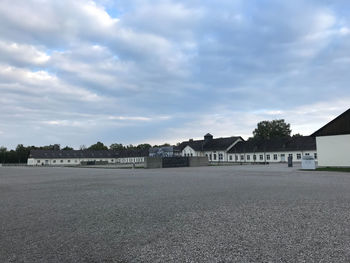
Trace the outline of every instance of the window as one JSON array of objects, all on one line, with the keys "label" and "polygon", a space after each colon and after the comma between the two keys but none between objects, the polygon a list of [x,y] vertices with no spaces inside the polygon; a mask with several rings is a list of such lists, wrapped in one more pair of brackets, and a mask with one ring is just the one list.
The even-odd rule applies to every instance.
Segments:
[{"label": "window", "polygon": [[234,160],[233,159],[232,155],[230,155],[229,158],[230,161]]},{"label": "window", "polygon": [[299,153],[297,153],[297,159],[300,160],[301,158],[301,154]]},{"label": "window", "polygon": [[285,154],[281,154],[281,157],[285,157]]},{"label": "window", "polygon": [[191,158],[193,155],[193,153],[191,153]]},{"label": "window", "polygon": [[235,160],[238,161],[238,155],[235,155]]},{"label": "window", "polygon": [[219,160],[223,160],[223,154],[221,153],[219,153]]},{"label": "window", "polygon": [[293,157],[293,154],[288,154],[288,157]]},{"label": "window", "polygon": [[215,153],[213,155],[213,160],[216,160],[217,157]]},{"label": "window", "polygon": [[40,163],[40,160],[37,160],[37,163]]},{"label": "window", "polygon": [[270,160],[270,154],[267,154],[266,157],[267,160]]},{"label": "window", "polygon": [[263,157],[263,155],[259,155],[259,159],[261,160],[265,159]]},{"label": "window", "polygon": [[277,154],[274,154],[273,157],[274,160],[277,160]]},{"label": "window", "polygon": [[56,163],[56,160],[53,160],[53,163]]},{"label": "window", "polygon": [[309,156],[310,154],[309,153],[305,153],[305,156]]},{"label": "window", "polygon": [[254,153],[253,158],[255,162],[256,159],[256,155]]},{"label": "window", "polygon": [[75,160],[75,163],[79,162],[77,161],[79,160]]},{"label": "window", "polygon": [[63,163],[63,160],[60,160],[61,163]]},{"label": "window", "polygon": [[212,154],[209,154],[209,160],[212,160]]},{"label": "window", "polygon": [[72,161],[70,160],[66,161],[69,163]]},{"label": "window", "polygon": [[250,155],[247,155],[247,160],[250,160]]},{"label": "window", "polygon": [[317,159],[317,153],[314,153],[314,159]]},{"label": "window", "polygon": [[243,162],[244,158],[244,155],[241,155],[241,159]]}]

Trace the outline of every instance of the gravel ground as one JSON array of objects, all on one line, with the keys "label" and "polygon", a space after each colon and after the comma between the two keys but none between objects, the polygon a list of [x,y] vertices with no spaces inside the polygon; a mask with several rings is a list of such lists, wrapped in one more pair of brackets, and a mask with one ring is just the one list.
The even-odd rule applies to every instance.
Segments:
[{"label": "gravel ground", "polygon": [[308,172],[280,165],[260,166],[248,166],[208,167],[146,170],[62,168],[32,168],[0,167],[0,262],[350,262],[350,173]]}]

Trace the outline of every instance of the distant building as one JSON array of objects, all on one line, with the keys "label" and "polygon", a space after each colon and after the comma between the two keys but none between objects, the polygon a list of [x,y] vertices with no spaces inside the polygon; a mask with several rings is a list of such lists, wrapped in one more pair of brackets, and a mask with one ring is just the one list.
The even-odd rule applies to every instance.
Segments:
[{"label": "distant building", "polygon": [[149,156],[152,157],[170,157],[179,156],[181,155],[178,147],[174,146],[165,146],[161,147],[153,147],[149,149]]},{"label": "distant building", "polygon": [[301,136],[299,137],[287,137],[277,138],[269,140],[263,140],[259,141],[255,140],[241,141],[234,145],[228,152],[228,158],[229,162],[242,162],[246,163],[263,162],[273,163],[276,162],[286,162],[289,156],[293,157],[293,162],[301,162],[302,156],[311,156],[317,159],[316,146],[316,142],[315,138],[308,136]]},{"label": "distant building", "polygon": [[215,138],[215,140],[211,134],[206,134],[203,140],[190,140],[180,144],[181,154],[183,156],[207,156],[209,161],[213,163],[218,162],[235,162],[240,163],[269,162],[286,162],[289,156],[292,156],[294,162],[301,162],[302,156],[311,156],[317,159],[316,146],[316,142],[315,138],[309,136],[291,137],[287,137],[261,141],[253,140],[244,141],[241,137],[238,136],[222,138]]},{"label": "distant building", "polygon": [[70,166],[79,165],[83,163],[92,163],[90,162],[99,163],[116,163],[117,158],[119,156],[117,152],[106,150],[101,150],[97,151],[91,150],[31,150],[27,163],[28,165],[39,166],[49,165],[50,166]]},{"label": "distant building", "polygon": [[333,120],[328,123],[324,126],[311,135],[312,136],[316,137],[318,160],[318,166],[327,167],[350,167],[350,109],[349,109],[343,113]]},{"label": "distant building", "polygon": [[115,164],[140,163],[144,162],[144,157],[148,156],[148,151],[142,150],[137,150],[127,149],[122,151],[98,150],[31,150],[27,163],[28,165],[35,166],[72,166],[86,164]]},{"label": "distant building", "polygon": [[212,135],[208,133],[204,136],[204,140],[191,140],[183,142],[179,146],[182,156],[207,156],[210,162],[228,162],[228,152],[234,145],[243,140],[243,138],[239,136],[228,137],[224,138],[216,138],[214,139]]}]

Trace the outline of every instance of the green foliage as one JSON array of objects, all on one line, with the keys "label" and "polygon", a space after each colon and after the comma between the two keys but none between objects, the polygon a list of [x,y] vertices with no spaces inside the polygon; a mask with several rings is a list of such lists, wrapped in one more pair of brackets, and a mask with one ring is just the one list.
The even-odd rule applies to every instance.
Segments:
[{"label": "green foliage", "polygon": [[115,151],[120,151],[125,149],[123,145],[119,143],[114,143],[110,145],[109,149]]},{"label": "green foliage", "polygon": [[290,125],[283,120],[285,119],[279,119],[281,120],[263,121],[258,123],[256,128],[253,132],[254,139],[264,139],[262,140],[269,139],[279,137],[285,137],[290,136],[291,132]]},{"label": "green foliage", "polygon": [[71,147],[67,146],[62,149],[63,150],[75,150]]},{"label": "green foliage", "polygon": [[92,145],[87,149],[92,150],[108,150],[108,147],[106,146],[101,142],[97,142],[97,143]]}]

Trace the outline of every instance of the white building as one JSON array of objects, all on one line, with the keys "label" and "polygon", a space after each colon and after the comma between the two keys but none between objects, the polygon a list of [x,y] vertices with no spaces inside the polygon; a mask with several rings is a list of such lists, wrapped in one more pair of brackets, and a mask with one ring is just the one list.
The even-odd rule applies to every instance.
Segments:
[{"label": "white building", "polygon": [[215,140],[211,134],[204,135],[204,140],[190,140],[180,144],[181,154],[183,156],[207,156],[210,162],[254,163],[265,162],[271,163],[276,162],[287,162],[289,156],[292,156],[294,162],[301,162],[302,156],[311,156],[317,159],[316,144],[315,138],[308,136],[278,138],[271,140],[259,141],[253,140],[245,141],[240,137],[216,138]]},{"label": "white building", "polygon": [[105,150],[31,150],[27,163],[27,165],[36,166],[73,166],[89,164],[119,164],[142,163],[145,161],[144,156],[149,155],[147,150],[147,154],[143,152],[129,151],[124,151],[120,152]]},{"label": "white building", "polygon": [[214,139],[212,135],[208,133],[204,136],[204,140],[191,140],[181,143],[179,147],[181,152],[181,156],[207,156],[210,162],[228,162],[228,151],[236,144],[241,141],[243,141],[242,137],[236,137],[216,138]]},{"label": "white building", "polygon": [[350,109],[349,109],[343,113],[311,135],[316,137],[318,160],[318,166],[325,167],[350,167]]},{"label": "white building", "polygon": [[35,166],[72,166],[90,163],[107,163],[109,164],[116,163],[118,157],[117,153],[113,151],[103,150],[96,151],[90,150],[31,150],[27,163],[28,165]]},{"label": "white building", "polygon": [[298,137],[286,137],[260,141],[254,140],[242,141],[238,143],[228,151],[228,158],[229,162],[246,163],[262,163],[269,162],[267,163],[287,162],[290,155],[292,158],[293,162],[301,162],[302,156],[311,156],[317,160],[318,156],[316,150],[316,142],[315,138],[308,136],[302,136]]}]

